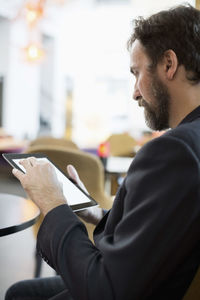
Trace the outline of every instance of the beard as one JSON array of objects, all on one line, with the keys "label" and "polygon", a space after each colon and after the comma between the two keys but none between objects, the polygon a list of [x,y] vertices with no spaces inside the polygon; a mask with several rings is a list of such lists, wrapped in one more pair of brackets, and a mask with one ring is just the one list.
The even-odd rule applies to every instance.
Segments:
[{"label": "beard", "polygon": [[144,107],[144,109],[145,121],[147,125],[147,126],[153,130],[161,130],[168,129],[169,127],[169,108],[170,96],[167,88],[158,78],[154,76],[152,82],[151,86],[152,94],[155,100],[155,105],[151,105],[144,100],[145,99],[140,99],[138,103]]}]

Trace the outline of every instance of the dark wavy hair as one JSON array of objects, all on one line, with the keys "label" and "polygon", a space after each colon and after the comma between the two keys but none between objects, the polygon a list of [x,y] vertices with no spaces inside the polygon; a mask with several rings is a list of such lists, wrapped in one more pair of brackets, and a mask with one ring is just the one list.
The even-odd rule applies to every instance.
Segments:
[{"label": "dark wavy hair", "polygon": [[140,41],[152,62],[152,69],[156,67],[157,63],[162,60],[165,51],[171,49],[176,53],[179,65],[183,65],[187,72],[187,78],[191,83],[195,84],[200,82],[200,11],[188,4],[184,5],[181,5],[155,14],[145,19],[143,17],[133,20],[134,30],[127,44],[129,49],[136,39]]}]

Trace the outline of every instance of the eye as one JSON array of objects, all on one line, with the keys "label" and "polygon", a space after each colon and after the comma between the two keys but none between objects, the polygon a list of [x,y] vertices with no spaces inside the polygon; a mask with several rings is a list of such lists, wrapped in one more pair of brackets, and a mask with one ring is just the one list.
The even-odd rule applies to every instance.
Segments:
[{"label": "eye", "polygon": [[132,72],[133,76],[137,78],[139,74],[139,72],[135,70],[135,71]]}]

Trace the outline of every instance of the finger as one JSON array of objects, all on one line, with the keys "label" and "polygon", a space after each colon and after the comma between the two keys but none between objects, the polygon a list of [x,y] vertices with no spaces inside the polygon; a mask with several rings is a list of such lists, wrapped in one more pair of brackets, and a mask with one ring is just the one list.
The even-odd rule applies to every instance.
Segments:
[{"label": "finger", "polygon": [[67,169],[69,175],[78,185],[80,187],[88,194],[88,192],[82,181],[81,181],[77,172],[73,165],[69,165],[68,164]]},{"label": "finger", "polygon": [[24,170],[30,169],[32,166],[29,160],[30,159],[22,159],[24,160],[20,160],[19,163],[20,164],[26,169]]},{"label": "finger", "polygon": [[15,168],[12,170],[13,175],[20,181],[22,180],[25,174],[21,171]]},{"label": "finger", "polygon": [[34,157],[29,157],[28,160],[32,166],[35,166],[37,162],[37,159]]},{"label": "finger", "polygon": [[77,184],[80,183],[80,179],[78,174],[76,170],[73,165],[68,165],[67,167],[67,171],[69,175]]}]

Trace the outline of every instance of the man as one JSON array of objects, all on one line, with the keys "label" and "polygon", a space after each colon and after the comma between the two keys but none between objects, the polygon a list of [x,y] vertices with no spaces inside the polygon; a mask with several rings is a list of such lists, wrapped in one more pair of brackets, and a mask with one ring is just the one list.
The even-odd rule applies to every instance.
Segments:
[{"label": "man", "polygon": [[[116,196],[112,209],[100,220],[103,211],[99,210],[94,214],[88,210],[84,218],[98,224],[94,232],[95,246],[88,239],[85,227],[67,205],[56,177],[50,165],[40,163],[31,158],[22,162],[27,172],[23,174],[19,171],[13,169],[13,174],[19,179],[30,197],[38,205],[45,216],[38,235],[37,248],[42,257],[59,273],[62,279],[58,277],[50,280],[46,289],[47,279],[41,279],[17,284],[8,291],[6,299],[29,299],[120,300],[156,300],[177,300],[182,299],[194,276],[200,263],[200,85],[200,12],[188,5],[157,13],[146,19],[140,18],[136,20],[134,30],[128,43],[130,54],[130,63],[131,71],[136,78],[133,97],[144,110],[147,123],[152,129],[159,130],[171,128],[167,133],[147,143],[137,154],[129,169],[126,177]],[[68,166],[69,175],[81,184],[73,167]],[[31,288],[36,290],[34,298],[30,298]],[[45,297],[41,296],[45,289],[49,293]],[[52,289],[53,281],[56,288]],[[22,298],[22,289],[25,291]]]}]

